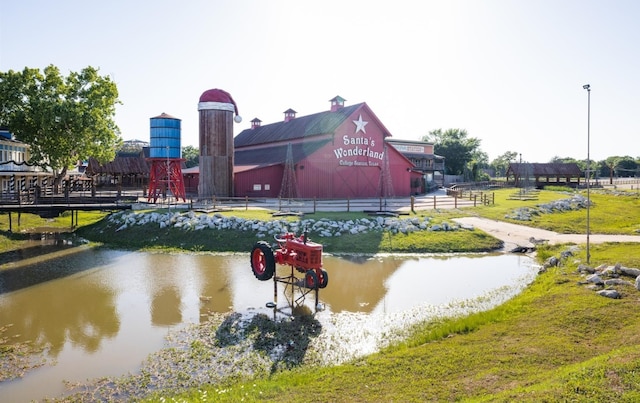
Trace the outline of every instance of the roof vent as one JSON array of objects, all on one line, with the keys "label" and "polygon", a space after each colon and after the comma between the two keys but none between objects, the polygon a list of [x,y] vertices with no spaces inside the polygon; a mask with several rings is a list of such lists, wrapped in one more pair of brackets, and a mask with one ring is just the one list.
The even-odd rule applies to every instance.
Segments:
[{"label": "roof vent", "polygon": [[291,120],[295,119],[295,115],[297,112],[291,108],[285,111],[284,112],[285,116],[284,121],[287,122],[291,121]]},{"label": "roof vent", "polygon": [[346,100],[339,96],[336,96],[330,100],[331,104],[331,111],[333,112],[338,110],[344,107],[344,103]]},{"label": "roof vent", "polygon": [[260,127],[262,121],[256,117],[252,120],[251,121],[251,129],[254,129]]}]

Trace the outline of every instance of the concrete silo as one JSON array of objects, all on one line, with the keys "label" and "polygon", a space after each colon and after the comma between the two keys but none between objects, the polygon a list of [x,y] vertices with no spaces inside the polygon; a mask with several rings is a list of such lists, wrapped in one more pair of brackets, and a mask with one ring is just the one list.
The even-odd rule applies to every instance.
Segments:
[{"label": "concrete silo", "polygon": [[199,146],[200,150],[199,161],[199,172],[198,197],[202,200],[209,199],[215,196],[224,197],[234,197],[233,176],[233,158],[234,154],[233,133],[233,121],[239,123],[241,119],[235,102],[229,93],[220,89],[212,89],[204,92],[201,96],[198,104],[199,118]]}]

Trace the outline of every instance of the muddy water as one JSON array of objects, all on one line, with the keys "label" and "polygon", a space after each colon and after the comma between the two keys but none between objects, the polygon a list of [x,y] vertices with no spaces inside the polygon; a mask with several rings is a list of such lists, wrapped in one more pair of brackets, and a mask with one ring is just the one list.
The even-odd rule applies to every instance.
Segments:
[{"label": "muddy water", "polygon": [[[274,281],[259,282],[251,273],[248,254],[216,255],[192,254],[160,254],[94,249],[81,246],[61,248],[47,258],[30,257],[16,263],[12,269],[0,271],[0,325],[13,324],[6,336],[46,347],[50,364],[27,373],[23,378],[0,383],[0,400],[18,402],[57,396],[64,392],[64,382],[76,383],[99,377],[124,375],[136,371],[148,354],[162,348],[168,331],[188,324],[203,321],[210,312],[270,311],[264,305],[274,299]],[[393,315],[424,304],[446,304],[452,301],[474,298],[521,280],[534,270],[530,259],[520,256],[499,254],[474,256],[434,256],[355,258],[324,257],[324,265],[329,274],[329,285],[318,294],[325,309],[322,316],[348,312],[370,315]],[[278,306],[288,304],[282,285],[278,284]],[[280,267],[279,275],[288,275],[288,268]],[[311,294],[304,300],[315,300]]]}]

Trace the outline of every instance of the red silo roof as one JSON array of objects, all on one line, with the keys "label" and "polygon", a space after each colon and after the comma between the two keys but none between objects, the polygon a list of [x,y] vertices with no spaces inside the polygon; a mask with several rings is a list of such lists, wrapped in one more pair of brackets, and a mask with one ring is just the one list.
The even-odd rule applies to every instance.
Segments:
[{"label": "red silo roof", "polygon": [[215,102],[234,103],[229,93],[223,90],[219,89],[211,89],[204,92],[201,96],[199,102]]},{"label": "red silo roof", "polygon": [[235,102],[229,93],[223,90],[219,89],[211,89],[204,92],[200,97],[199,102],[216,102],[234,104],[235,113],[238,114],[237,106]]}]

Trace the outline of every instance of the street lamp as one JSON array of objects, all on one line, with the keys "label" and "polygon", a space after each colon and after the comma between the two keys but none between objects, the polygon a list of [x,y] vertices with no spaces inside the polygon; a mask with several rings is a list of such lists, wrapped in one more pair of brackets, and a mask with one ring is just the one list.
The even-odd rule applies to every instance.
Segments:
[{"label": "street lamp", "polygon": [[588,107],[587,130],[587,159],[586,178],[587,200],[587,215],[586,222],[587,220],[586,235],[586,256],[587,264],[591,263],[590,262],[590,179],[590,113],[590,85],[588,84],[583,85],[583,89],[586,89],[588,93]]}]

